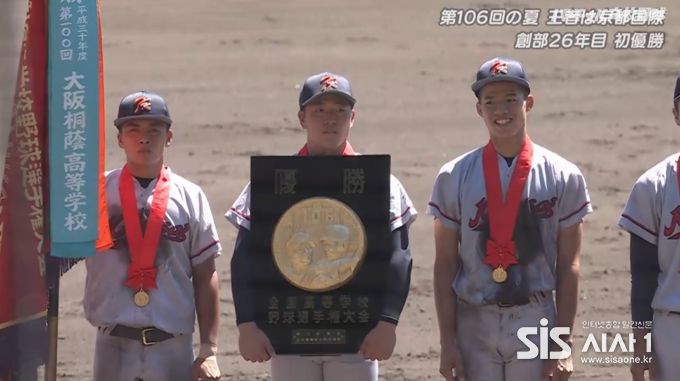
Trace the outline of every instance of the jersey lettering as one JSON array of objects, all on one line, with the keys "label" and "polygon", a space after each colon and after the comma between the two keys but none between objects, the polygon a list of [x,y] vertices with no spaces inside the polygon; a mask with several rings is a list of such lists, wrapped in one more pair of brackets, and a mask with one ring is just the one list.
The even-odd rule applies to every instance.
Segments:
[{"label": "jersey lettering", "polygon": [[664,229],[663,233],[666,238],[670,240],[677,240],[680,236],[680,232],[675,233],[676,227],[680,226],[680,205],[673,209],[670,213],[672,218],[668,225]]},{"label": "jersey lettering", "polygon": [[[553,217],[554,213],[554,209],[559,199],[556,196],[548,200],[539,201],[533,198],[528,200],[531,214],[540,218],[547,219]],[[488,203],[486,197],[483,197],[480,201],[475,204],[476,210],[475,217],[469,219],[468,226],[471,230],[477,231],[484,216],[487,212]],[[680,220],[678,222],[680,225]]]},{"label": "jersey lettering", "polygon": [[167,237],[171,241],[180,243],[185,241],[190,228],[188,223],[181,225],[174,225],[171,223],[166,221],[162,229],[162,235]]},{"label": "jersey lettering", "polygon": [[475,217],[470,219],[468,224],[469,228],[475,231],[479,229],[481,222],[487,209],[487,202],[486,198],[482,198],[480,201],[475,204],[476,212]]},{"label": "jersey lettering", "polygon": [[[175,225],[166,220],[161,229],[161,236],[169,240],[177,243],[181,243],[187,240],[190,229],[190,224],[186,223],[181,225]],[[122,214],[117,216],[111,216],[109,219],[109,224],[111,231],[112,238],[114,243],[114,248],[119,247],[120,242],[125,241],[126,236]],[[141,222],[143,227],[145,224],[145,217],[142,215]]]},{"label": "jersey lettering", "polygon": [[532,214],[540,218],[546,219],[551,218],[554,214],[554,208],[558,201],[558,197],[554,197],[549,200],[539,201],[533,198],[529,200],[529,207]]}]

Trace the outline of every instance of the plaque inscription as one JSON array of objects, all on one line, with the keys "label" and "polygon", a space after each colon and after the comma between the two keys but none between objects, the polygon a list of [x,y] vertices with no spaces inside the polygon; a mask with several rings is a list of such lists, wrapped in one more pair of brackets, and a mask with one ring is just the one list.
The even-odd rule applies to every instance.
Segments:
[{"label": "plaque inscription", "polygon": [[293,156],[259,156],[251,158],[251,199],[250,230],[253,237],[251,249],[255,265],[252,269],[256,323],[269,338],[277,354],[330,355],[357,353],[365,337],[378,323],[386,293],[386,269],[391,259],[390,198],[391,174],[389,155],[365,155],[350,157],[303,157]]}]

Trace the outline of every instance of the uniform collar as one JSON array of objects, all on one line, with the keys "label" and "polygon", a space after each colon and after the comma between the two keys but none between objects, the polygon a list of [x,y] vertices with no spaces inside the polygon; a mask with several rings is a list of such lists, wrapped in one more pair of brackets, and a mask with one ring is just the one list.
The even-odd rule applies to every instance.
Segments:
[{"label": "uniform collar", "polygon": [[[344,148],[342,152],[342,156],[355,156],[356,154],[349,142],[346,142]],[[297,154],[299,156],[307,156],[309,155],[307,145],[306,143]]]}]

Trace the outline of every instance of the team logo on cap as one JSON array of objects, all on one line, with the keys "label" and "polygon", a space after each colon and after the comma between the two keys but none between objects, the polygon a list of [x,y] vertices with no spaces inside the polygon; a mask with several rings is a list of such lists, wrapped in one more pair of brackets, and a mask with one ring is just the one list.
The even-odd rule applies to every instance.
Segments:
[{"label": "team logo on cap", "polygon": [[497,61],[492,65],[490,69],[490,73],[491,77],[493,77],[498,74],[507,74],[508,72],[508,68],[507,63],[506,63],[502,61]]},{"label": "team logo on cap", "polygon": [[134,100],[133,103],[135,105],[135,109],[134,113],[136,114],[142,111],[143,110],[151,111],[151,99],[147,97],[139,97]]},{"label": "team logo on cap", "polygon": [[320,84],[322,84],[321,92],[322,90],[322,92],[328,89],[329,88],[337,89],[338,87],[338,81],[336,77],[332,76],[325,76],[320,80]]}]

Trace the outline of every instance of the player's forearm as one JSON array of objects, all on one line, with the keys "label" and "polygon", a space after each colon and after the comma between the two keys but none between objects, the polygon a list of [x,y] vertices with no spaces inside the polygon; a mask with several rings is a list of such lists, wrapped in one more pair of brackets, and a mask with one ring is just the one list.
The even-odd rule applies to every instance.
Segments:
[{"label": "player's forearm", "polygon": [[[561,230],[558,237],[558,250],[556,272],[556,305],[557,313],[556,326],[570,328],[570,332],[573,332],[574,321],[576,317],[579,294],[580,262],[580,256],[583,226],[582,222],[578,222]],[[572,341],[572,334],[562,338],[569,343]]]},{"label": "player's forearm", "polygon": [[244,324],[250,323],[254,324],[255,320],[254,293],[252,282],[252,268],[251,258],[249,254],[250,238],[250,234],[248,230],[244,228],[240,228],[237,236],[231,263],[231,285],[237,326]]},{"label": "player's forearm", "polygon": [[219,284],[217,273],[215,270],[210,276],[194,278],[195,301],[201,344],[208,344],[216,346],[218,342],[219,320],[220,315]]},{"label": "player's forearm", "polygon": [[633,327],[633,337],[635,341],[633,350],[638,353],[636,354],[646,353],[648,348],[647,347],[647,339],[644,337],[651,332],[651,329],[645,328],[641,328]]},{"label": "player's forearm", "polygon": [[658,286],[658,276],[661,271],[658,262],[658,250],[657,246],[646,241],[635,234],[630,234],[630,260],[631,282],[631,310],[632,320],[636,323],[636,327],[642,324],[653,320],[653,315],[652,302]]},{"label": "player's forearm", "polygon": [[457,319],[457,309],[458,297],[452,287],[458,273],[460,264],[459,249],[460,238],[458,229],[445,226],[439,219],[435,218],[434,225],[435,251],[435,256],[433,276],[433,285],[435,300],[435,304],[440,334],[440,345],[449,345],[455,343],[455,339]]},{"label": "player's forearm", "polygon": [[455,343],[457,300],[457,296],[452,286],[457,272],[457,266],[453,266],[449,263],[438,263],[441,261],[435,260],[433,279],[434,277],[434,290],[435,302],[440,334],[440,342],[442,345]]},{"label": "player's forearm", "polygon": [[392,232],[392,239],[393,251],[387,275],[387,294],[383,304],[383,311],[380,320],[396,325],[408,297],[410,287],[412,264],[412,259],[408,234],[408,229],[405,225]]},{"label": "player's forearm", "polygon": [[[574,322],[576,317],[579,295],[579,289],[580,267],[577,263],[562,268],[558,268],[557,273],[556,302],[557,315],[556,326],[561,327],[568,327],[573,331]],[[568,337],[564,337],[565,340],[571,340],[571,334]]]}]

